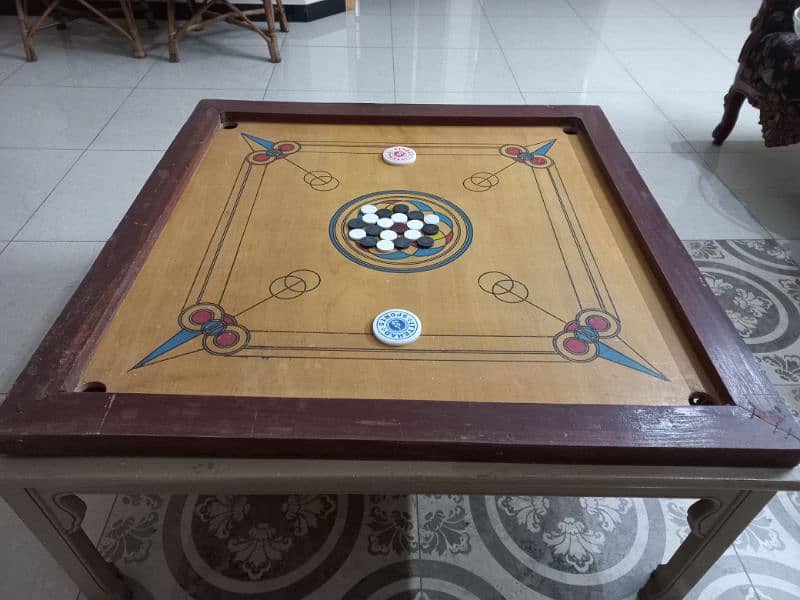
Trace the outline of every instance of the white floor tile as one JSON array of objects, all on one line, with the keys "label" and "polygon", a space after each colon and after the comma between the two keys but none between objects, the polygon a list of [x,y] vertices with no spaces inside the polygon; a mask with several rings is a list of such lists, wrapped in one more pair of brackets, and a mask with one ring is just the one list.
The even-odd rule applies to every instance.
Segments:
[{"label": "white floor tile", "polygon": [[782,152],[770,149],[749,153],[705,153],[704,159],[711,170],[734,191],[776,192],[796,194],[800,187],[800,169],[797,168],[800,163],[800,146],[795,145]]},{"label": "white floor tile", "polygon": [[104,241],[109,237],[162,155],[159,151],[90,151],[85,153],[17,236],[16,240],[27,241]]},{"label": "white floor tile", "polygon": [[52,52],[38,61],[26,63],[3,82],[8,85],[38,85],[57,86],[110,87],[131,88],[136,86],[153,64],[153,59],[148,57],[137,59],[133,58],[126,52],[115,52],[105,48],[83,48],[77,47]]},{"label": "white floor tile", "polygon": [[159,58],[139,84],[142,88],[204,88],[219,89],[232,88],[265,90],[270,76],[276,65],[267,60],[268,52],[266,44],[231,46],[198,42],[194,44],[182,43],[180,49],[180,63],[168,63],[166,49],[161,49]]},{"label": "white floor tile", "polygon": [[480,0],[390,0],[392,16],[411,15],[479,15],[483,13]]},{"label": "white floor tile", "polygon": [[21,43],[18,39],[5,39],[0,36],[0,82],[2,82],[25,64],[24,57],[24,53]]},{"label": "white floor tile", "polygon": [[422,91],[519,91],[501,50],[492,49],[403,49],[397,48],[394,54],[396,91],[403,93]]},{"label": "white floor tile", "polygon": [[634,17],[668,16],[670,14],[655,0],[568,0],[569,3],[579,15],[584,16]]},{"label": "white floor tile", "polygon": [[[11,149],[0,149],[0,180],[2,184],[0,191],[0,212],[3,216],[0,220],[0,239],[8,240],[12,239],[74,163],[80,154],[78,150]],[[0,247],[4,247],[6,243],[0,242]]]},{"label": "white floor tile", "polygon": [[539,49],[535,53],[525,52],[506,54],[513,72],[523,92],[577,92],[596,91],[615,92],[619,91],[632,92],[642,91],[639,86],[608,51],[599,48],[594,50],[582,49],[571,50],[565,49]]},{"label": "white floor tile", "polygon": [[349,91],[393,91],[394,85],[392,74],[392,50],[388,48],[344,48],[332,47],[328,48],[295,46],[286,51],[280,64],[276,65],[275,71],[269,85],[269,90],[326,90]]},{"label": "white floor tile", "polygon": [[418,48],[496,48],[498,44],[491,26],[483,14],[476,14],[472,15],[424,16],[392,16],[392,38],[395,46],[405,48],[413,47]]},{"label": "white floor tile", "polygon": [[[12,242],[0,255],[0,304],[4,312],[4,339],[16,340],[14,344],[5,344],[0,347],[0,392],[7,393],[18,374],[87,271],[103,244],[99,243],[66,243],[48,242],[42,243]],[[1,598],[20,596],[8,596],[0,593]],[[9,546],[4,543],[3,550]]]},{"label": "white floor tile", "polygon": [[263,99],[273,101],[308,102],[355,102],[378,103],[394,103],[394,92],[354,91],[315,91],[293,90],[268,90]]},{"label": "white floor tile", "polygon": [[646,92],[651,93],[665,92],[670,93],[706,91],[719,91],[727,90],[733,80],[736,70],[736,63],[725,57],[710,45],[705,50],[693,49],[616,50],[615,54]]},{"label": "white floor tile", "polygon": [[723,116],[723,100],[728,87],[710,92],[684,92],[677,94],[667,90],[650,94],[653,100],[698,152],[758,152],[764,149],[758,111],[745,102],[742,108],[736,125],[731,134],[721,147],[713,146],[711,133]]},{"label": "white floor tile", "polygon": [[484,0],[484,8],[487,14],[494,16],[510,16],[551,17],[574,16],[577,14],[566,0]]},{"label": "white floor tile", "polygon": [[699,36],[677,18],[663,17],[591,17],[586,19],[588,24],[610,49],[696,49],[703,52],[709,48],[708,44]]},{"label": "white floor tile", "polygon": [[434,104],[524,104],[522,96],[519,92],[420,92],[402,93],[398,92],[395,99],[399,103]]},{"label": "white floor tile", "polygon": [[[523,49],[593,48],[601,45],[599,37],[586,25],[582,19],[575,17],[491,17],[491,23],[500,42],[506,53],[513,53]],[[528,56],[532,61],[536,60],[536,56]]]},{"label": "white floor tile", "polygon": [[748,213],[738,200],[717,178],[713,173],[706,169],[701,159],[695,154],[649,154],[631,154],[637,168],[680,238],[685,240],[692,239],[740,239],[769,237],[767,233]]},{"label": "white floor tile", "polygon": [[120,88],[84,88],[0,86],[0,104],[3,108],[0,118],[0,147],[86,148],[128,95],[131,90]]},{"label": "white floor tile", "polygon": [[390,0],[356,0],[354,10],[354,14],[359,15],[390,15]]},{"label": "white floor tile", "polygon": [[604,111],[616,133],[628,152],[692,152],[692,147],[666,118],[648,96],[640,91],[631,93],[525,93],[525,99],[527,104],[580,104],[599,105]]},{"label": "white floor tile", "polygon": [[658,0],[667,11],[676,16],[688,16],[692,17],[701,16],[728,17],[738,15],[754,17],[758,11],[762,0]]},{"label": "white floor tile", "polygon": [[146,89],[138,88],[130,95],[90,147],[94,149],[137,150],[166,150],[181,127],[202,98],[220,98],[246,100],[261,100],[263,93],[259,90],[230,89],[226,90]]},{"label": "white floor tile", "polygon": [[391,47],[391,19],[387,16],[359,15],[348,12],[309,22],[292,22],[286,40],[286,46],[304,45],[313,46]]},{"label": "white floor tile", "polygon": [[4,539],[0,551],[0,598],[12,600],[73,600],[78,593],[76,586],[4,501],[0,498],[0,539]]},{"label": "white floor tile", "polygon": [[742,47],[750,32],[750,25],[751,15],[742,15],[734,17],[684,17],[680,20],[731,60],[738,61],[738,57]]},{"label": "white floor tile", "polygon": [[753,189],[733,190],[736,196],[762,226],[770,233],[771,237],[779,239],[800,237],[800,191],[794,192],[787,190],[771,190],[763,189]]}]

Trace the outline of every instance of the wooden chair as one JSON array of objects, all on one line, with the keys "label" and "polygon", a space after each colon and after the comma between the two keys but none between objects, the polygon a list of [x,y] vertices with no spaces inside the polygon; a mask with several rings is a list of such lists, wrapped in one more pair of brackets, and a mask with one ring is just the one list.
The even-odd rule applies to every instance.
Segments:
[{"label": "wooden chair", "polygon": [[787,145],[800,142],[800,38],[794,31],[792,12],[800,5],[800,0],[763,0],[760,10],[751,23],[751,32],[740,53],[738,70],[733,84],[724,99],[724,116],[712,133],[714,145],[721,145],[732,131],[744,100],[760,110],[760,120],[764,142],[767,147]]},{"label": "wooden chair", "polygon": [[[116,11],[112,8],[101,10],[93,5],[87,0],[75,0],[83,10],[76,11],[64,5],[63,0],[46,0],[45,7],[41,15],[29,23],[28,0],[16,0],[16,9],[24,48],[27,61],[37,61],[37,56],[33,43],[33,39],[37,32],[54,26],[60,29],[66,28],[68,21],[77,18],[87,18],[111,27],[126,39],[131,45],[133,57],[140,58],[145,56],[136,25],[133,0],[119,0],[119,7]],[[155,21],[149,7],[144,0],[138,0],[139,4],[144,10],[144,15],[150,27],[155,27]],[[52,14],[54,22],[45,24],[45,20]],[[123,19],[121,23],[113,18],[118,15]]]},{"label": "wooden chair", "polygon": [[[268,46],[269,58],[272,62],[278,63],[281,59],[279,47],[275,31],[276,16],[282,33],[289,31],[282,0],[275,0],[275,7],[272,0],[263,0],[263,7],[242,10],[229,0],[206,0],[199,2],[189,0],[188,5],[191,15],[189,19],[176,29],[175,13],[176,9],[176,0],[167,0],[168,41],[170,62],[179,62],[178,44],[182,36],[188,31],[201,29],[208,25],[221,21],[255,32],[265,40]],[[267,27],[263,29],[257,26],[249,17],[265,15]]]}]

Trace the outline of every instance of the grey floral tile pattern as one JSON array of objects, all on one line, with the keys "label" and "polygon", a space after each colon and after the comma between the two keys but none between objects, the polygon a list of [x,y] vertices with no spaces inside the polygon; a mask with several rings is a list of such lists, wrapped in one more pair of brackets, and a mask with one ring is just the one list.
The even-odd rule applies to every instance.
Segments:
[{"label": "grey floral tile pattern", "polygon": [[[297,600],[492,600],[613,598],[632,600],[655,566],[667,559],[689,531],[685,515],[692,500],[530,496],[396,495],[347,496],[330,494],[263,496],[229,494],[198,496],[119,495],[98,546],[104,557],[116,563],[133,584],[136,599]],[[706,282],[796,418],[800,419],[800,269],[781,245],[771,240],[706,240],[685,243]],[[778,494],[687,597],[691,600],[784,600],[800,598],[800,493]]]},{"label": "grey floral tile pattern", "polygon": [[160,518],[158,510],[163,502],[163,497],[155,495],[122,495],[117,497],[115,506],[121,509],[117,518],[110,520],[99,543],[98,548],[105,559],[111,562],[143,562],[148,558],[154,535],[157,531]]},{"label": "grey floral tile pattern", "polygon": [[685,246],[701,271],[705,281],[748,346],[754,353],[759,364],[784,399],[789,410],[796,419],[800,420],[800,269],[786,249],[775,240],[740,240],[690,241]]}]

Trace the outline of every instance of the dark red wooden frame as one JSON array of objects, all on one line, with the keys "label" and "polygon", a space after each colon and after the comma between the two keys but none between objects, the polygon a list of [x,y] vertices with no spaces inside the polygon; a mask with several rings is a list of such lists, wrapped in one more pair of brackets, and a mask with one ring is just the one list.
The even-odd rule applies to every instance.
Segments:
[{"label": "dark red wooden frame", "polygon": [[[198,104],[73,296],[17,380],[0,411],[0,451],[15,455],[131,455],[452,460],[684,465],[792,466],[800,462],[800,429],[715,300],[598,107],[574,106],[469,106],[283,103],[205,100]],[[644,255],[670,301],[690,341],[728,404],[700,406],[644,406],[520,404],[376,400],[310,399],[128,394],[73,391],[85,362],[138,271],[215,132],[222,123],[252,120],[307,123],[322,123],[538,126],[545,125],[573,126],[586,139]]]}]

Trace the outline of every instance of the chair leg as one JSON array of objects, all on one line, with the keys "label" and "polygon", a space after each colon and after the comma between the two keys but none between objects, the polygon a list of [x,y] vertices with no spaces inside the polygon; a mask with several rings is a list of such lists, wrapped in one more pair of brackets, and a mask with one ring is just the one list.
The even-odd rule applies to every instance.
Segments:
[{"label": "chair leg", "polygon": [[176,0],[167,0],[167,37],[169,52],[169,61],[173,63],[179,62],[178,43],[175,25]]},{"label": "chair leg", "polygon": [[288,24],[283,4],[283,0],[275,0],[277,8],[276,13],[279,22],[280,30],[283,32],[289,32]]},{"label": "chair leg", "polygon": [[138,35],[138,31],[133,12],[133,8],[130,0],[120,0],[120,6],[128,33],[129,33],[133,56],[136,58],[143,58],[145,53]]},{"label": "chair leg", "polygon": [[735,125],[742,105],[746,98],[744,94],[736,89],[732,86],[724,99],[724,113],[722,119],[712,133],[713,144],[719,146],[727,139]]},{"label": "chair leg", "polygon": [[268,48],[271,62],[278,63],[281,61],[280,51],[278,46],[277,39],[275,32],[275,17],[272,0],[263,0],[263,4],[267,23],[267,28]]},{"label": "chair leg", "polygon": [[[198,13],[202,9],[199,9],[195,0],[187,0],[187,5],[189,12],[190,18]],[[188,29],[190,31],[200,31],[204,30],[203,20],[200,20],[197,24]]]},{"label": "chair leg", "polygon": [[26,0],[16,0],[16,8],[17,14],[23,46],[25,51],[26,61],[31,62],[37,61],[37,56],[33,44],[32,36],[30,33],[27,23],[27,4]]}]

